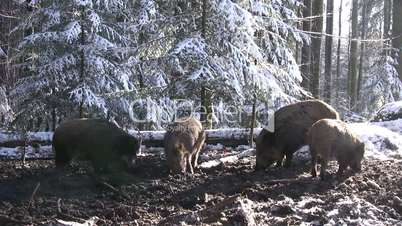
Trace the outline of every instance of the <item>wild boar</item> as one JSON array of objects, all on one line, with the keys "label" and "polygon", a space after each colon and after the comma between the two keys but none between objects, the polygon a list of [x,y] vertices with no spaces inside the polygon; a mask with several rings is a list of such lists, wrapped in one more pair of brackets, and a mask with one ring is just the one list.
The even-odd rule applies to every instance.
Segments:
[{"label": "wild boar", "polygon": [[323,118],[339,119],[339,115],[333,107],[319,100],[309,100],[292,104],[281,108],[274,113],[274,131],[272,132],[264,128],[256,139],[256,170],[266,168],[276,161],[278,166],[282,166],[283,159],[286,155],[285,167],[290,167],[294,151],[297,151],[302,146],[306,144],[305,139],[306,133],[313,123]]},{"label": "wild boar", "polygon": [[312,158],[312,168],[311,172],[313,177],[317,177],[317,160],[319,156],[321,159],[321,167],[320,176],[322,180],[324,180],[328,161],[334,158],[337,160],[339,167],[337,174],[341,176],[344,170],[349,166],[356,172],[361,170],[361,163],[365,150],[365,146],[349,128],[347,124],[339,120],[327,119],[322,119],[313,124],[313,125],[308,132],[307,136],[307,140],[310,147],[310,151]]},{"label": "wild boar", "polygon": [[83,160],[87,160],[91,161],[94,167],[95,171],[103,171],[126,170],[135,159],[136,154],[140,147],[140,143],[137,139],[115,125],[105,120],[97,119],[77,119],[63,123],[55,130],[52,142],[55,158],[56,167],[59,168],[69,164],[72,159]]},{"label": "wild boar", "polygon": [[187,172],[188,169],[192,175],[194,172],[194,168],[196,168],[198,164],[198,160],[199,154],[202,148],[205,141],[206,136],[200,121],[196,119],[191,117],[192,118],[183,118],[178,120],[168,127],[164,139],[164,143],[166,156],[167,160],[167,164],[169,168],[172,173],[178,173]]}]

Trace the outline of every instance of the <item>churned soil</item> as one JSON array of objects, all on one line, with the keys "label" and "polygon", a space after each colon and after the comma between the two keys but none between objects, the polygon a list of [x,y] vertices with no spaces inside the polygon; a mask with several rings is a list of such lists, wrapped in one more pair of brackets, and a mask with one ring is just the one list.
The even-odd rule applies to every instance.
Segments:
[{"label": "churned soil", "polygon": [[[235,163],[223,164],[207,169],[198,169],[194,175],[169,175],[163,157],[159,154],[139,156],[135,169],[123,177],[95,176],[91,173],[91,167],[86,163],[76,164],[62,171],[56,170],[52,160],[33,160],[27,162],[24,169],[18,161],[0,161],[0,225],[63,225],[60,220],[82,223],[90,219],[98,225],[178,225],[287,225],[310,224],[314,225],[345,223],[358,225],[363,224],[374,224],[395,225],[402,221],[402,163],[397,160],[386,160],[364,159],[362,172],[355,175],[347,175],[343,178],[332,177],[323,182],[316,178],[311,178],[307,162],[299,162],[288,169],[272,167],[264,171],[254,172],[255,157],[244,158]],[[337,166],[334,161],[329,168],[330,173],[336,173]]]}]

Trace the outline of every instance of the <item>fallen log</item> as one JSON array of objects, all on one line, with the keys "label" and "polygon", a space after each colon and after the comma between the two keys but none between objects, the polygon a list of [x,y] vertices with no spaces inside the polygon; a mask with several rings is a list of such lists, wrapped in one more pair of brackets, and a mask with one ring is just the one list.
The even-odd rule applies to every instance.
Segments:
[{"label": "fallen log", "polygon": [[[0,159],[17,159],[22,157],[22,147],[26,145],[26,159],[52,159],[53,157],[51,142],[53,136],[53,132],[46,132],[28,133],[28,141],[18,140],[22,138],[15,133],[0,131]],[[234,128],[236,129],[226,129],[206,130],[206,144],[211,145],[215,145],[220,144],[226,147],[236,147],[240,145],[247,145],[249,141],[248,140],[250,129]],[[136,131],[132,130],[128,132],[139,139],[142,139],[142,145],[147,148],[151,147],[156,148],[163,148],[163,140],[165,131]],[[253,134],[257,135],[261,129],[255,129]]]},{"label": "fallen log", "polygon": [[248,149],[236,154],[227,156],[217,159],[210,160],[208,161],[203,162],[198,166],[201,168],[207,169],[219,166],[221,164],[230,163],[234,163],[238,161],[243,158],[255,155],[255,149]]}]

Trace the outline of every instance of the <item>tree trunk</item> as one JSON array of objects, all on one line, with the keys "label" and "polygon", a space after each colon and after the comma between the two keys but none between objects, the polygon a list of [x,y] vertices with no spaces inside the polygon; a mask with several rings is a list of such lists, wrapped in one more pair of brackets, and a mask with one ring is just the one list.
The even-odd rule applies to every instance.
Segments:
[{"label": "tree trunk", "polygon": [[[201,104],[200,121],[203,123],[204,129],[211,129],[212,127],[212,113],[213,115],[212,109],[213,111],[212,104],[212,92],[205,83],[203,85],[202,83],[201,92]],[[202,21],[201,34],[205,41],[206,38],[207,22],[207,0],[203,0]]]},{"label": "tree trunk", "polygon": [[340,58],[341,42],[342,28],[342,14],[343,4],[343,0],[340,1],[338,20],[338,35],[337,52],[337,56],[336,75],[336,86],[335,90],[336,94],[335,101],[338,102],[339,100],[340,81]]},{"label": "tree trunk", "polygon": [[[85,51],[84,53],[85,38],[84,19],[83,20],[85,10],[84,7],[82,7],[80,8],[81,14],[81,19],[80,23],[81,27],[80,40],[81,50],[80,69],[79,73],[80,73],[81,84],[83,83],[85,74]],[[79,104],[79,108],[78,110],[79,114],[79,118],[83,118],[84,116],[84,103],[83,96],[81,96],[81,100]]]},{"label": "tree trunk", "polygon": [[[363,81],[364,58],[365,48],[365,42],[363,41],[361,41],[360,46],[360,55],[359,68],[357,90],[357,101],[358,105],[360,103],[361,95],[361,89]],[[366,32],[368,24],[367,23],[368,6],[368,2],[366,1],[363,2],[362,17],[362,24],[361,39],[364,40],[366,39]],[[359,105],[359,111],[361,110]]]},{"label": "tree trunk", "polygon": [[52,117],[52,130],[53,132],[56,130],[57,124],[57,120],[56,109],[54,106],[51,113]]},{"label": "tree trunk", "polygon": [[254,86],[253,102],[252,111],[252,116],[250,126],[250,134],[249,143],[250,147],[253,147],[254,139],[254,130],[256,118],[256,108],[257,100],[256,91],[256,87]]},{"label": "tree trunk", "polygon": [[384,16],[383,39],[385,40],[384,43],[383,50],[384,48],[383,54],[387,56],[389,55],[390,43],[390,42],[388,39],[390,38],[390,34],[391,16],[391,0],[384,0],[384,6],[383,10]]},{"label": "tree trunk", "polygon": [[312,12],[315,17],[313,21],[312,28],[312,32],[314,32],[312,40],[312,58],[311,62],[312,68],[312,77],[310,85],[310,90],[315,98],[319,98],[319,84],[321,69],[320,65],[321,51],[321,39],[323,27],[323,16],[322,18],[323,10],[323,0],[314,0],[312,6]]},{"label": "tree trunk", "polygon": [[356,104],[357,94],[357,55],[357,40],[358,36],[357,32],[358,28],[358,0],[353,0],[352,7],[352,13],[351,18],[352,16],[351,36],[352,40],[351,41],[350,54],[349,52],[350,58],[349,62],[348,83],[348,94],[350,98],[350,103],[351,109],[354,109]]},{"label": "tree trunk", "polygon": [[[303,79],[301,84],[304,89],[309,90],[309,84],[311,77],[311,45],[303,44],[302,49],[301,67],[301,71]],[[311,20],[310,18],[312,13],[312,9],[311,0],[304,0],[304,4],[305,8],[303,10],[303,15],[304,19],[303,24],[303,31],[310,32],[311,30]]]},{"label": "tree trunk", "polygon": [[397,0],[393,1],[393,6],[392,27],[392,36],[393,38],[392,43],[392,47],[396,50],[395,54],[396,58],[398,64],[396,66],[399,76],[399,77],[402,82],[402,51],[401,53],[402,47],[402,15],[401,17],[402,9],[402,1],[400,0]]},{"label": "tree trunk", "polygon": [[332,102],[331,101],[331,97],[332,75],[332,45],[333,41],[332,37],[333,31],[333,16],[334,0],[327,0],[327,8],[326,35],[327,33],[325,44],[325,71],[324,92],[324,100],[328,103]]}]

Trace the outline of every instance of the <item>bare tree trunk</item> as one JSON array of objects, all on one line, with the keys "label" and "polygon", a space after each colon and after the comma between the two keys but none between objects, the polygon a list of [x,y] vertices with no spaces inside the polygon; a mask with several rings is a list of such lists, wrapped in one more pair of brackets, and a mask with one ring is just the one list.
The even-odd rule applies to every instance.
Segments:
[{"label": "bare tree trunk", "polygon": [[[83,82],[85,74],[85,54],[84,50],[85,40],[85,33],[83,17],[84,17],[84,9],[85,8],[81,7],[81,22],[80,20],[81,25],[80,42],[82,48],[81,52],[80,67],[80,72],[79,70],[80,75],[81,83]],[[79,104],[79,110],[78,108],[79,114],[79,118],[83,118],[84,116],[84,103],[83,96],[81,96],[82,99],[80,103]]]},{"label": "bare tree trunk", "polygon": [[314,18],[312,26],[312,31],[317,34],[313,34],[312,43],[312,58],[311,62],[312,66],[312,77],[310,85],[310,89],[314,97],[319,98],[319,85],[321,69],[320,65],[321,53],[321,41],[323,26],[323,0],[314,0],[312,5],[312,9],[313,15],[317,18]]},{"label": "bare tree trunk", "polygon": [[[360,46],[360,52],[359,71],[358,75],[357,94],[357,103],[359,104],[361,99],[361,89],[363,81],[364,58],[365,48],[365,42],[363,41],[361,41]],[[368,24],[367,23],[368,6],[368,2],[366,1],[363,2],[362,17],[362,25],[361,38],[363,40],[365,40],[366,36],[366,32]],[[360,105],[359,107],[359,111],[361,110]]]},{"label": "bare tree trunk", "polygon": [[[309,85],[311,77],[311,45],[307,45],[305,43],[302,47],[301,69],[302,77],[303,77],[302,84],[301,84],[304,89],[309,90]],[[303,15],[304,19],[303,24],[303,31],[310,32],[311,30],[311,20],[310,18],[312,13],[312,9],[311,0],[304,0],[304,4],[305,8],[303,10]]]},{"label": "bare tree trunk", "polygon": [[397,0],[393,1],[393,6],[392,27],[392,35],[393,39],[392,42],[392,46],[396,51],[395,55],[398,63],[396,66],[399,76],[399,77],[402,82],[402,15],[401,17],[402,9],[402,1],[400,0]]},{"label": "bare tree trunk", "polygon": [[357,96],[357,56],[358,58],[357,51],[357,40],[358,36],[357,32],[358,28],[358,0],[353,0],[352,7],[352,24],[351,28],[352,32],[351,36],[352,40],[351,39],[350,56],[349,66],[348,79],[348,94],[350,98],[350,105],[352,109],[354,109],[356,104]]},{"label": "bare tree trunk", "polygon": [[336,102],[339,102],[339,98],[340,82],[340,58],[341,42],[342,28],[342,14],[343,4],[343,0],[340,1],[338,20],[338,35],[337,52],[337,56],[336,75],[336,95],[336,99],[335,97]]},{"label": "bare tree trunk", "polygon": [[384,16],[383,39],[385,39],[383,49],[384,49],[383,53],[387,56],[389,55],[390,44],[390,40],[386,40],[390,38],[391,18],[391,9],[392,3],[391,5],[391,0],[384,0],[384,6],[383,10]]},{"label": "bare tree trunk", "polygon": [[57,108],[53,107],[52,112],[52,131],[55,131],[57,126],[57,120],[56,109]]},{"label": "bare tree trunk", "polygon": [[[201,91],[201,104],[200,121],[203,122],[204,126],[205,129],[209,129],[212,128],[212,113],[213,115],[212,109],[213,111],[212,104],[212,91],[208,88],[207,84],[202,84]],[[207,23],[207,0],[203,0],[202,22],[201,33],[203,38],[206,39]]]},{"label": "bare tree trunk", "polygon": [[256,91],[256,87],[254,86],[253,102],[252,111],[252,116],[250,126],[250,134],[249,143],[250,147],[253,147],[254,139],[254,130],[256,118],[256,108],[257,100]]},{"label": "bare tree trunk", "polygon": [[327,8],[326,35],[327,33],[325,44],[325,71],[324,92],[324,100],[329,103],[331,102],[331,98],[332,74],[332,45],[333,41],[332,37],[333,31],[333,16],[334,0],[327,0]]}]

